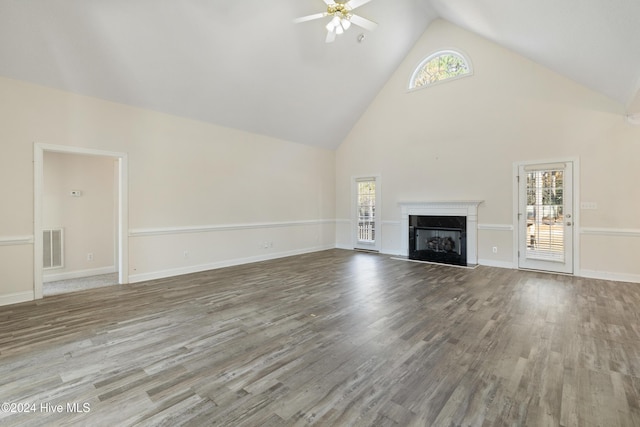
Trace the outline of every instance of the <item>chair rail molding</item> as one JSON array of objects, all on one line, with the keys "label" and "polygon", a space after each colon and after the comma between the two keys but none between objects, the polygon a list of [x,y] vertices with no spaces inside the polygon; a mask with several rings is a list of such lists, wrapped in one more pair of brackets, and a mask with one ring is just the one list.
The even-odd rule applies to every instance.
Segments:
[{"label": "chair rail molding", "polygon": [[34,238],[31,234],[26,236],[0,236],[0,246],[8,246],[25,245],[29,245],[34,243]]},{"label": "chair rail molding", "polygon": [[584,235],[592,235],[615,236],[640,237],[640,229],[626,229],[603,227],[581,227],[580,233]]},{"label": "chair rail molding", "polygon": [[337,221],[333,219],[320,219],[316,220],[304,220],[276,222],[254,223],[223,224],[211,225],[183,226],[131,229],[129,231],[129,236],[133,237],[152,236],[173,234],[203,233],[223,231],[238,230],[272,228],[279,228],[328,224],[333,224]]}]

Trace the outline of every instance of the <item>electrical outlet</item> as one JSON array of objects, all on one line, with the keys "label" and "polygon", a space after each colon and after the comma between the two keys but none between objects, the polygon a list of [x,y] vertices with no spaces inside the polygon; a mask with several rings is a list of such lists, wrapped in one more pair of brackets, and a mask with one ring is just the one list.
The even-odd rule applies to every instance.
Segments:
[{"label": "electrical outlet", "polygon": [[498,252],[498,247],[496,246],[495,245],[492,249],[492,250],[494,254]]},{"label": "electrical outlet", "polygon": [[183,257],[186,259],[189,258],[189,252],[185,250],[183,253]]},{"label": "electrical outlet", "polygon": [[92,253],[87,253],[87,261],[93,261],[94,259],[94,254]]}]

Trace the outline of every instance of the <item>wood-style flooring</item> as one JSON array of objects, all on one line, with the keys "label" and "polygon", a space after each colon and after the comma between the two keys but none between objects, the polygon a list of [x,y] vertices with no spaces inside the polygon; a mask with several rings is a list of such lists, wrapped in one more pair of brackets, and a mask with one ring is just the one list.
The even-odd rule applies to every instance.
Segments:
[{"label": "wood-style flooring", "polygon": [[0,393],[2,426],[74,425],[91,426],[165,425],[276,426],[468,426],[640,426],[640,285],[486,267],[467,269],[394,260],[388,256],[341,250],[332,250],[125,286],[114,286],[49,297],[39,301],[0,307]]}]

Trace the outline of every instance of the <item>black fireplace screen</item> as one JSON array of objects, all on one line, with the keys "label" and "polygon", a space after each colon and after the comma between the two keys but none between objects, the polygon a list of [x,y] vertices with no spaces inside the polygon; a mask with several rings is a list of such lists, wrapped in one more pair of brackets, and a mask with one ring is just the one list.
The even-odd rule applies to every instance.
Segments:
[{"label": "black fireplace screen", "polygon": [[409,215],[409,258],[412,259],[460,265],[467,265],[466,254],[466,216],[427,216]]},{"label": "black fireplace screen", "polygon": [[429,251],[460,254],[461,243],[460,245],[461,234],[460,230],[427,229],[417,228],[415,236],[415,250],[420,251],[425,250]]}]

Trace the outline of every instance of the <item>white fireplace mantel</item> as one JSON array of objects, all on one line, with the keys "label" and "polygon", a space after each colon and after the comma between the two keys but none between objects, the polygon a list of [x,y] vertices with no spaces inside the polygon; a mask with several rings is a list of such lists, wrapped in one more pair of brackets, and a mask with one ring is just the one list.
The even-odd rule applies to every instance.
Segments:
[{"label": "white fireplace mantel", "polygon": [[409,215],[416,215],[455,216],[466,216],[467,250],[467,263],[471,265],[477,264],[478,257],[477,248],[477,213],[478,207],[484,200],[465,200],[455,201],[432,201],[410,202],[400,202],[401,212],[401,241],[402,255],[408,256],[408,245]]}]

